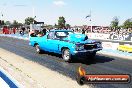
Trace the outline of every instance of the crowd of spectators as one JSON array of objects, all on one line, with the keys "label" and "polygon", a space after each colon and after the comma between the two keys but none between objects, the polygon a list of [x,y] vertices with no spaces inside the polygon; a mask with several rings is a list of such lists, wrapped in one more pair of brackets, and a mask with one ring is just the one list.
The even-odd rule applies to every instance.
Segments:
[{"label": "crowd of spectators", "polygon": [[[91,30],[91,26],[76,26],[74,27],[69,28],[67,29],[71,30],[75,32],[78,32],[83,34],[88,33],[96,33],[111,34],[126,34],[124,35],[131,33],[132,33],[132,29],[121,29],[123,28],[119,29],[116,30],[109,27],[97,26],[92,26],[92,28]],[[16,27],[12,27],[4,26],[2,29],[2,33],[5,34],[12,34],[19,33],[21,35],[28,34],[30,31],[30,27],[23,27],[25,26],[17,28]],[[54,28],[45,28],[46,31],[50,31],[52,29],[56,29]]]},{"label": "crowd of spectators", "polygon": [[23,34],[28,33],[28,29],[27,28],[23,26],[24,27],[14,27],[4,26],[0,28],[0,33],[5,34],[17,34],[15,33],[19,34],[18,33],[21,35],[25,35]]},{"label": "crowd of spectators", "polygon": [[113,29],[109,27],[97,26],[92,26],[92,30],[90,26],[86,27],[85,26],[83,27],[84,26],[81,26],[72,28],[75,32],[79,32],[84,34],[85,33],[97,33],[110,34],[112,33],[117,34],[126,34],[124,35],[131,33],[132,33],[132,29],[122,29],[124,28],[117,29]]}]

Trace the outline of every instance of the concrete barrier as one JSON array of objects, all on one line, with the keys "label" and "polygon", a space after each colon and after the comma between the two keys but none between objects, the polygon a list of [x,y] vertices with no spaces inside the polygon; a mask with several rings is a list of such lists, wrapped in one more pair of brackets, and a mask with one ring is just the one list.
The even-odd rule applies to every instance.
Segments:
[{"label": "concrete barrier", "polygon": [[111,34],[97,33],[86,33],[86,36],[87,34],[89,38],[94,39],[103,39],[116,40],[121,40],[128,41],[132,41],[132,34],[131,33],[126,35],[127,34]]},{"label": "concrete barrier", "polygon": [[132,42],[122,42],[124,41],[120,42],[122,41],[118,42],[108,41],[106,42],[102,41],[102,47],[105,49],[117,50],[126,52],[130,52],[128,53],[132,52],[132,43],[131,45]]},{"label": "concrete barrier", "polygon": [[102,42],[102,46],[104,49],[108,49],[117,50],[117,49],[119,45],[119,43],[106,42]]},{"label": "concrete barrier", "polygon": [[132,46],[130,45],[119,45],[117,49],[121,51],[129,52],[132,53]]}]

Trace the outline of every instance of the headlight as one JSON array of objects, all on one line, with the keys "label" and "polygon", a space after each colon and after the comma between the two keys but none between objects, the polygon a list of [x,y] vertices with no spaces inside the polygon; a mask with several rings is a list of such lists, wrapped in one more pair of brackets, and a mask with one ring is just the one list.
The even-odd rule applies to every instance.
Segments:
[{"label": "headlight", "polygon": [[76,50],[83,50],[84,49],[84,45],[76,45]]}]

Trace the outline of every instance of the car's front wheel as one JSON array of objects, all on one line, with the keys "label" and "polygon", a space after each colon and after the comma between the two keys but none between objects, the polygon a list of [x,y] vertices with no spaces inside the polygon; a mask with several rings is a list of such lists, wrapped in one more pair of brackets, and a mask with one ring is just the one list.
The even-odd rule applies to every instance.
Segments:
[{"label": "car's front wheel", "polygon": [[69,62],[71,60],[71,56],[70,51],[69,49],[63,49],[62,52],[62,57],[64,61]]},{"label": "car's front wheel", "polygon": [[35,45],[36,52],[40,54],[41,52],[40,48],[38,44]]}]

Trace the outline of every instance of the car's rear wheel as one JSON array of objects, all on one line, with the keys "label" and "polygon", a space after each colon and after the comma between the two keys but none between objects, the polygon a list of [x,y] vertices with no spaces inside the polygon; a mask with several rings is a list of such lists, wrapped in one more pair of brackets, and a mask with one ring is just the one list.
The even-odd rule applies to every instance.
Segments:
[{"label": "car's rear wheel", "polygon": [[40,48],[38,44],[35,45],[36,52],[40,54],[41,52]]},{"label": "car's rear wheel", "polygon": [[64,61],[69,62],[71,60],[71,56],[70,51],[69,49],[63,49],[62,52],[62,57]]}]

